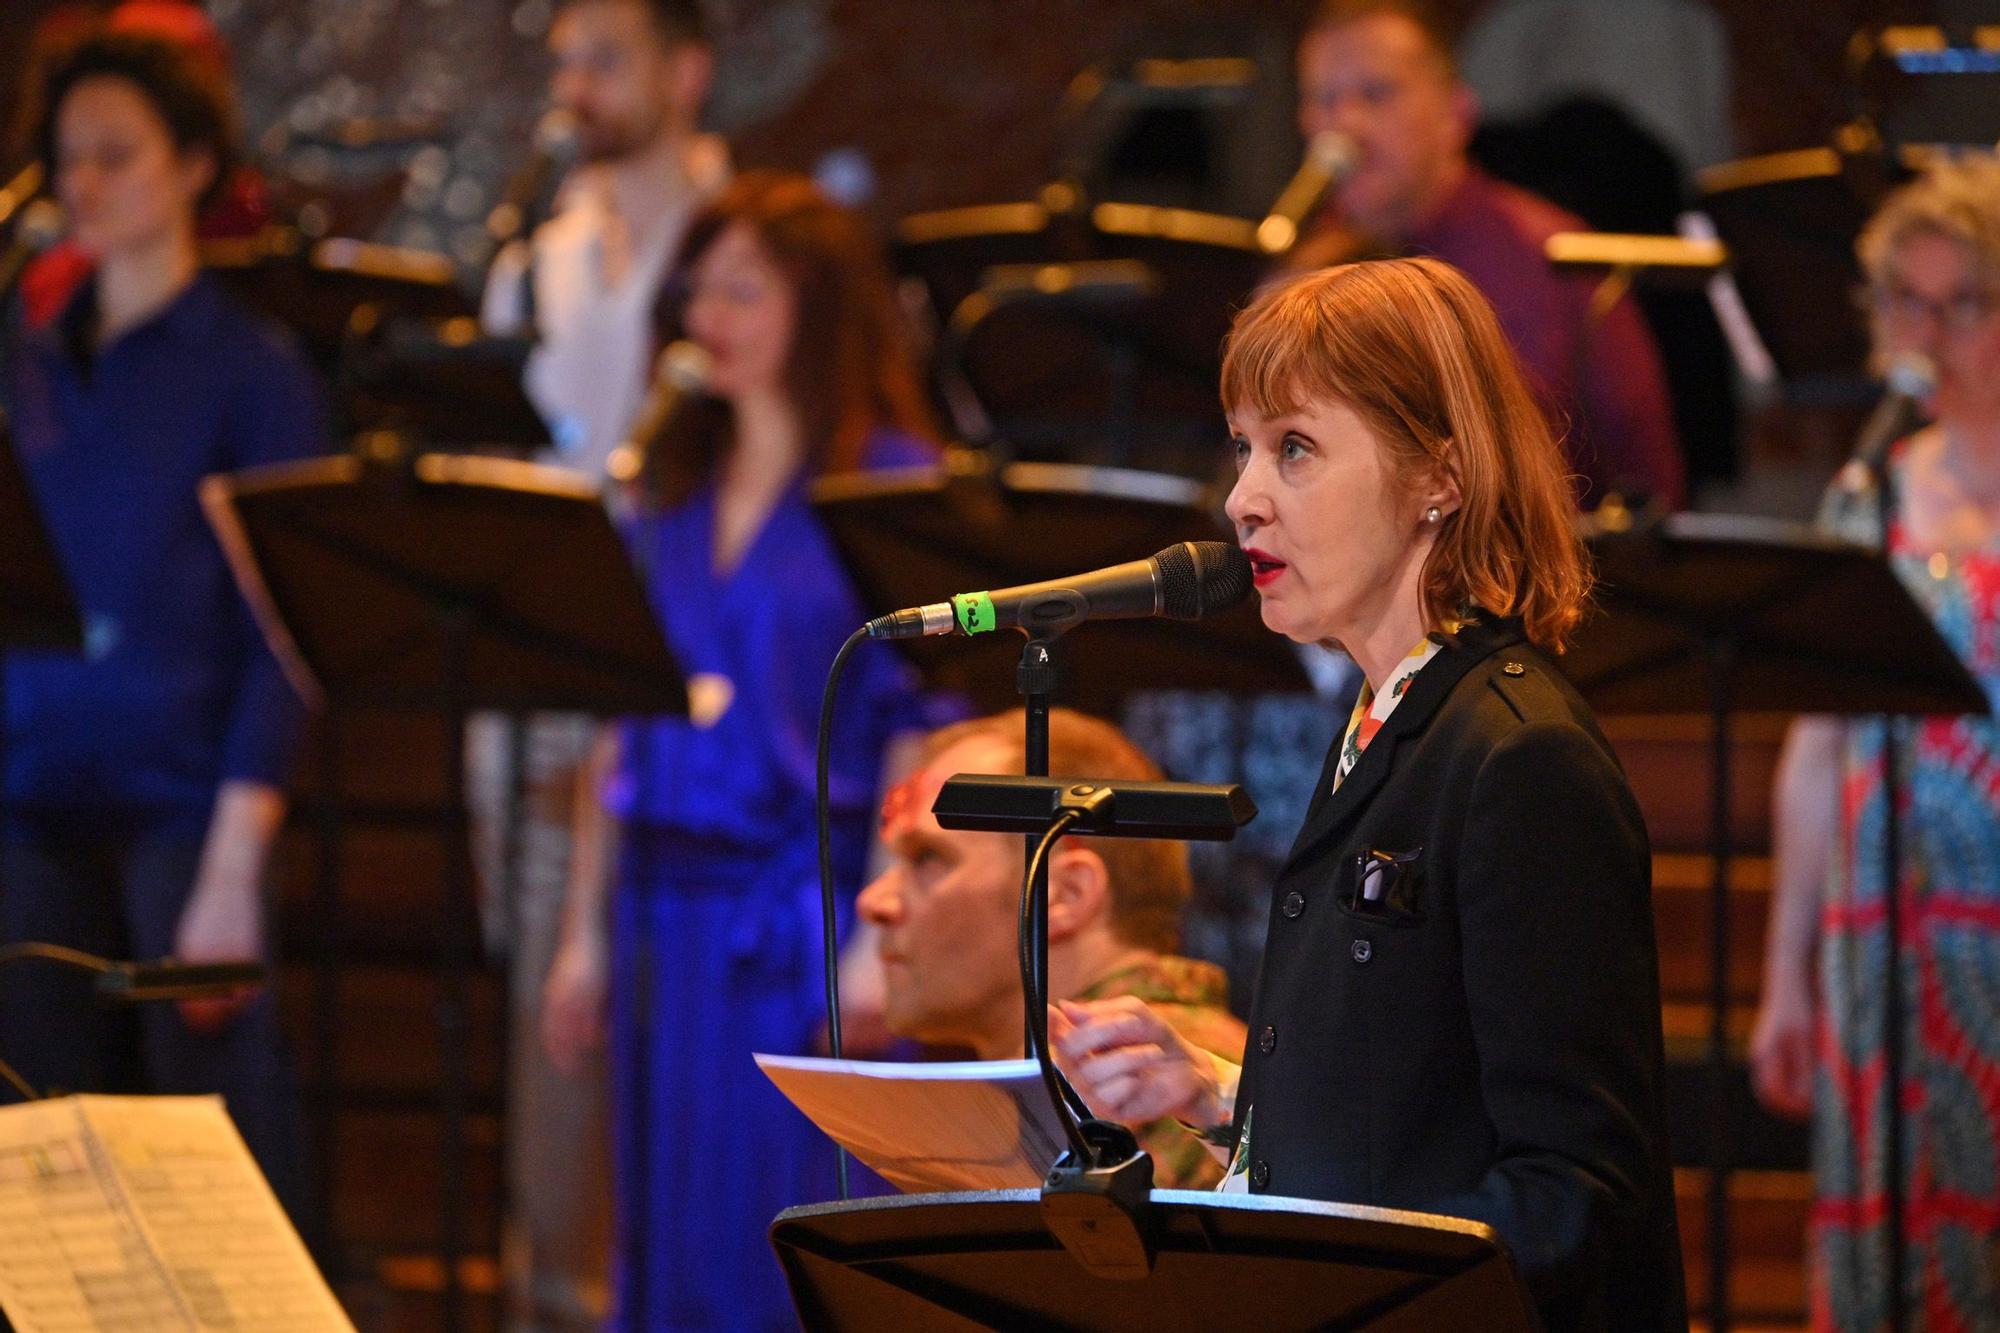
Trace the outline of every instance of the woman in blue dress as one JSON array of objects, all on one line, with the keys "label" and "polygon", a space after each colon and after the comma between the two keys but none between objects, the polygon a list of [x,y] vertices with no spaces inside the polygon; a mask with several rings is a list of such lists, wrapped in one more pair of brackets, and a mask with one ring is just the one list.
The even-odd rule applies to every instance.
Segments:
[{"label": "woman in blue dress", "polygon": [[[630,539],[671,645],[690,681],[690,717],[629,721],[598,749],[611,836],[579,838],[561,940],[545,993],[544,1040],[564,1064],[608,1030],[612,1091],[615,1236],[614,1325],[626,1329],[795,1327],[790,1302],[764,1232],[783,1207],[833,1197],[833,1148],[754,1067],[751,1052],[805,1052],[823,1018],[814,796],[816,718],[823,679],[840,644],[867,616],[806,496],[812,478],[825,472],[934,462],[922,392],[900,338],[894,297],[878,251],[859,222],[801,177],[749,172],[691,223],[665,303],[669,325],[708,352],[707,400],[675,421],[650,450]],[[906,667],[887,651],[857,652],[843,684],[831,779],[835,873],[850,899],[863,870],[881,752],[892,731],[921,724]]]}]

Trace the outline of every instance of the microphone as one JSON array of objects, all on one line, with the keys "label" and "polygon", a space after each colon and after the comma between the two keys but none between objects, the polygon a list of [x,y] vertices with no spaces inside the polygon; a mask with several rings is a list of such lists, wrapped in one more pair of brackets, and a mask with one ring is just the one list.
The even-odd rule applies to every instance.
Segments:
[{"label": "microphone", "polygon": [[53,201],[43,197],[25,205],[14,228],[10,242],[0,254],[0,304],[9,297],[29,264],[61,236],[64,225],[62,209]]},{"label": "microphone", "polygon": [[872,639],[899,639],[948,634],[974,635],[1002,628],[1018,628],[1036,637],[1059,633],[1088,620],[1151,618],[1195,620],[1244,600],[1252,585],[1250,564],[1239,548],[1223,542],[1180,542],[1147,559],[1119,564],[1065,580],[1051,580],[998,590],[958,594],[948,601],[905,609],[869,621],[865,629]]},{"label": "microphone", "polygon": [[1880,474],[1889,448],[1919,421],[1922,405],[1936,388],[1936,368],[1930,358],[1917,351],[1906,351],[1892,360],[1886,375],[1886,391],[1862,429],[1849,467],[1864,468],[1871,478]]},{"label": "microphone", "polygon": [[544,113],[536,125],[532,137],[534,155],[510,180],[501,201],[490,211],[486,224],[489,237],[496,248],[528,233],[547,212],[555,184],[575,158],[580,142],[575,116],[559,106]]},{"label": "microphone", "polygon": [[163,959],[150,962],[118,962],[97,976],[96,989],[100,995],[127,1002],[227,997],[241,990],[263,985],[267,970],[257,962],[187,963]]},{"label": "microphone", "polygon": [[701,345],[685,339],[672,342],[657,357],[649,390],[623,441],[610,453],[605,467],[615,481],[631,483],[641,476],[654,445],[689,399],[703,395],[713,360]]},{"label": "microphone", "polygon": [[1297,242],[1303,223],[1329,191],[1343,183],[1359,165],[1359,149],[1351,137],[1337,130],[1325,130],[1312,137],[1301,164],[1256,229],[1256,240],[1266,255],[1285,254]]}]

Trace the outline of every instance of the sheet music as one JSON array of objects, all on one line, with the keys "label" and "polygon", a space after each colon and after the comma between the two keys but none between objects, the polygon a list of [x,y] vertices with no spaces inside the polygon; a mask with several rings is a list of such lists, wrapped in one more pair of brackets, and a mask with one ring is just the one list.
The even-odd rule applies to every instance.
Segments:
[{"label": "sheet music", "polygon": [[0,1108],[0,1302],[19,1333],[215,1329],[353,1333],[217,1097],[78,1097]]},{"label": "sheet music", "polygon": [[817,1125],[856,1157],[905,1192],[1030,1188],[1038,1186],[1067,1144],[1033,1060],[905,1064],[757,1054],[758,1067]]}]

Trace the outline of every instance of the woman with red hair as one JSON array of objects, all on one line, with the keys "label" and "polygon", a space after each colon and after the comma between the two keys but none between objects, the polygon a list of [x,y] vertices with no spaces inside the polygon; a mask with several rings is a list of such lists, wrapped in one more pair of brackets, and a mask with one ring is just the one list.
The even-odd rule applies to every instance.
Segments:
[{"label": "woman with red hair", "polygon": [[[867,230],[802,176],[746,172],[690,223],[663,307],[667,329],[707,352],[706,398],[651,443],[630,538],[670,644],[691,681],[689,717],[629,721],[596,758],[618,833],[615,869],[602,863],[606,841],[586,827],[578,840],[562,936],[545,995],[544,1034],[559,1065],[596,1041],[608,1002],[614,1169],[616,1327],[795,1327],[783,1280],[763,1234],[777,1211],[834,1194],[832,1146],[754,1067],[752,1051],[804,1053],[821,1023],[820,915],[813,799],[818,697],[835,652],[867,616],[808,500],[812,479],[829,472],[935,462],[923,399],[902,342],[887,270]],[[892,728],[920,725],[902,663],[885,652],[858,653],[845,682],[830,784],[836,876],[850,899],[862,879],[881,752]]]},{"label": "woman with red hair", "polygon": [[1508,1244],[1550,1329],[1686,1329],[1685,1304],[1662,1103],[1663,1058],[1646,833],[1609,745],[1551,660],[1580,619],[1589,582],[1560,453],[1488,303],[1455,268],[1416,258],[1323,269],[1265,293],[1237,318],[1221,375],[1239,474],[1226,506],[1251,563],[1266,625],[1291,639],[1341,648],[1361,667],[1366,683],[1277,884],[1244,1065],[1210,1057],[1130,1001],[1063,1006],[1051,1023],[1060,1058],[1093,1108],[1130,1123],[1173,1114],[1234,1152],[1226,1188],[1465,1216],[1491,1225]]}]

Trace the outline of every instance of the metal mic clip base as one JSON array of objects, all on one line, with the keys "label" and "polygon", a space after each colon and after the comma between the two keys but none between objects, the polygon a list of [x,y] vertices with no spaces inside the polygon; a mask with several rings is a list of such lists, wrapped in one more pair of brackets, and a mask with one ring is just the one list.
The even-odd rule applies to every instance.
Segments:
[{"label": "metal mic clip base", "polygon": [[1114,1280],[1142,1280],[1151,1274],[1154,1254],[1151,1236],[1150,1196],[1154,1175],[1151,1157],[1139,1149],[1132,1132],[1122,1126],[1092,1118],[1083,1122],[1082,1131],[1099,1160],[1110,1163],[1102,1167],[1078,1165],[1069,1151],[1061,1155],[1045,1180],[1040,1198],[1044,1225],[1091,1276]]}]

